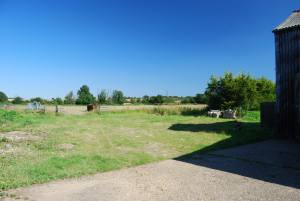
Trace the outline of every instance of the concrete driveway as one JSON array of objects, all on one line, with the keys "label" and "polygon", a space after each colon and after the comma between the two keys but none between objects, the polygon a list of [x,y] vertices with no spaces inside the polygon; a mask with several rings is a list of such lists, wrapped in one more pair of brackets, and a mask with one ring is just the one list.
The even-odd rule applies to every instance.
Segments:
[{"label": "concrete driveway", "polygon": [[29,187],[10,191],[9,193],[11,198],[7,197],[4,201],[19,200],[46,201],[183,201],[216,200],[220,201],[239,200],[265,200],[300,201],[300,145],[284,141],[271,140],[254,144],[203,154],[194,153],[180,158],[142,166],[99,174],[78,179],[64,180]]}]

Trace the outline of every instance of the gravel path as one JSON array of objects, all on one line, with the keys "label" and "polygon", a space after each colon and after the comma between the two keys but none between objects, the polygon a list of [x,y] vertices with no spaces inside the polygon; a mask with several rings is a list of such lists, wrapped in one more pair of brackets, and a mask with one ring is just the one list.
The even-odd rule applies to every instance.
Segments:
[{"label": "gravel path", "polygon": [[[78,179],[63,180],[10,191],[9,194],[14,198],[6,198],[5,201],[18,200],[45,201],[160,201],[183,201],[216,200],[220,201],[237,200],[270,200],[295,201],[300,200],[300,165],[298,168],[298,163],[290,163],[296,166],[283,167],[285,163],[278,163],[278,157],[281,156],[285,159],[289,156],[297,160],[299,159],[299,146],[279,141],[270,141],[266,142],[215,152],[209,154],[201,155],[194,154],[193,157],[170,160],[142,166],[99,174]],[[291,153],[287,147],[293,147]],[[273,147],[268,153],[268,146]],[[274,150],[276,144],[279,148]],[[258,158],[255,158],[255,151]],[[266,157],[269,153],[270,158]],[[265,158],[268,158],[267,164]],[[296,151],[297,155],[293,155]]]}]

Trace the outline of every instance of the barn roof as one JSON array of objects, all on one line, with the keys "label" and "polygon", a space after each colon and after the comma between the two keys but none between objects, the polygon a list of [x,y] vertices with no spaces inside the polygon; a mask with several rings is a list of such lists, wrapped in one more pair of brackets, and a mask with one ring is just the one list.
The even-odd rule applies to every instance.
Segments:
[{"label": "barn roof", "polygon": [[300,27],[300,10],[295,10],[285,21],[274,29],[273,32],[277,32],[283,30],[289,29],[291,28]]}]

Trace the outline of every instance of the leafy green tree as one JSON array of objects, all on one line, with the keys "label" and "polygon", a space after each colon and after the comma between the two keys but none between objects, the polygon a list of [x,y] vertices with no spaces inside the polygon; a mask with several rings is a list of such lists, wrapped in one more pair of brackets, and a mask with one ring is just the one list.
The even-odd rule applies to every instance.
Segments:
[{"label": "leafy green tree", "polygon": [[7,95],[3,92],[0,91],[0,102],[7,102],[8,100],[8,99]]},{"label": "leafy green tree", "polygon": [[142,103],[147,104],[149,104],[150,97],[148,95],[144,95],[142,99]]},{"label": "leafy green tree", "polygon": [[125,99],[123,92],[118,90],[114,90],[112,96],[112,102],[115,104],[120,104],[120,105],[124,103]]},{"label": "leafy green tree", "polygon": [[234,77],[232,73],[225,73],[222,77],[218,78],[212,76],[209,82],[205,94],[206,95],[209,108],[214,109],[240,109],[244,111],[255,109],[258,109],[261,102],[268,101],[275,101],[275,84],[271,81],[265,78],[255,79],[249,75],[241,74],[235,77]]},{"label": "leafy green tree", "polygon": [[265,102],[274,102],[276,98],[276,87],[275,83],[270,80],[267,79],[263,77],[256,80],[256,85],[257,97],[256,101],[254,105],[254,109],[258,109],[260,107],[260,103]]},{"label": "leafy green tree", "polygon": [[159,105],[164,103],[164,99],[162,95],[156,95],[158,96],[154,96],[150,97],[149,102],[149,103],[154,104],[155,104]]},{"label": "leafy green tree", "polygon": [[183,99],[181,101],[182,104],[194,104],[195,102],[195,98],[190,96],[185,96],[187,97],[183,97]]},{"label": "leafy green tree", "polygon": [[65,104],[69,104],[70,105],[75,104],[76,100],[75,95],[74,97],[73,91],[71,91],[65,96],[64,103]]},{"label": "leafy green tree", "polygon": [[210,109],[220,109],[221,107],[222,102],[221,91],[220,82],[217,77],[213,76],[211,76],[210,80],[207,87],[205,94],[208,100],[208,105]]},{"label": "leafy green tree", "polygon": [[78,97],[76,101],[76,104],[82,105],[86,105],[95,103],[96,100],[92,93],[90,91],[89,87],[87,85],[83,85],[78,91],[77,93]]},{"label": "leafy green tree", "polygon": [[239,107],[246,111],[251,109],[252,108],[253,108],[255,101],[257,97],[256,85],[256,81],[255,78],[251,78],[250,75],[240,74],[235,79],[235,92],[234,101],[235,103],[233,108],[239,108]]},{"label": "leafy green tree", "polygon": [[35,98],[30,99],[30,102],[38,102],[42,104],[46,103],[47,101],[39,97],[35,97]]},{"label": "leafy green tree", "polygon": [[107,103],[108,97],[108,92],[105,90],[101,90],[100,94],[99,92],[97,99],[99,100],[97,100],[99,104],[103,104]]},{"label": "leafy green tree", "polygon": [[177,98],[176,97],[168,96],[163,96],[163,102],[167,104],[172,104],[176,102]]},{"label": "leafy green tree", "polygon": [[207,102],[207,100],[205,94],[196,94],[196,96],[194,98],[194,102],[198,104],[206,104]]},{"label": "leafy green tree", "polygon": [[14,104],[20,104],[24,103],[24,101],[21,97],[17,96],[18,97],[14,98],[15,99],[11,102]]},{"label": "leafy green tree", "polygon": [[64,100],[63,102],[62,98],[58,97],[57,98],[53,98],[52,101],[53,104],[58,105],[63,105],[64,104]]}]

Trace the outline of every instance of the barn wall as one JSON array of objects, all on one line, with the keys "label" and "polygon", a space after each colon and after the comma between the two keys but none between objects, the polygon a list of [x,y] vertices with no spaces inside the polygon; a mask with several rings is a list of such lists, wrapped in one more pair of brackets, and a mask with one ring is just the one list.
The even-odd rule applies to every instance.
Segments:
[{"label": "barn wall", "polygon": [[277,101],[276,108],[278,115],[278,130],[283,136],[288,138],[295,137],[297,124],[296,103],[295,87],[296,83],[296,74],[300,72],[300,27],[296,28],[275,32],[276,54],[276,83],[277,87],[276,91],[277,95]]},{"label": "barn wall", "polygon": [[300,142],[300,73],[298,73],[296,77],[295,94],[296,98],[295,96],[296,108],[296,118],[295,127],[296,133],[295,131],[296,137]]},{"label": "barn wall", "polygon": [[271,130],[272,132],[277,134],[277,129],[276,124],[277,126],[276,120],[277,122],[276,115],[276,109],[275,111],[276,106],[275,102],[263,102],[265,103],[261,103],[260,109],[261,126],[264,128]]}]

